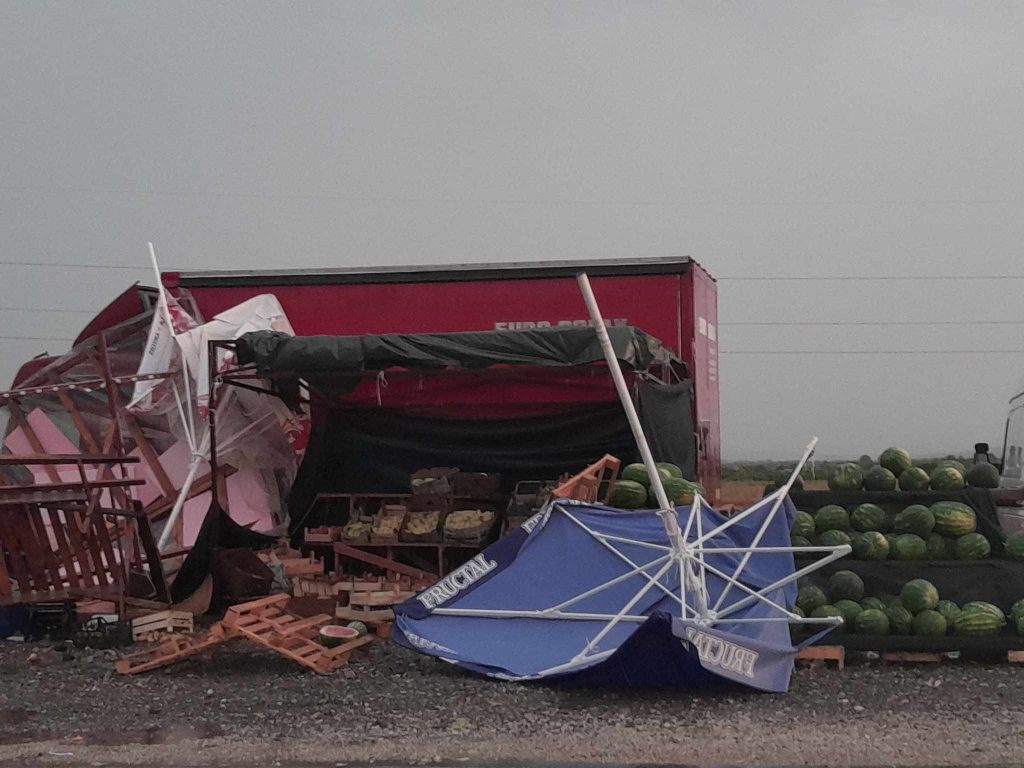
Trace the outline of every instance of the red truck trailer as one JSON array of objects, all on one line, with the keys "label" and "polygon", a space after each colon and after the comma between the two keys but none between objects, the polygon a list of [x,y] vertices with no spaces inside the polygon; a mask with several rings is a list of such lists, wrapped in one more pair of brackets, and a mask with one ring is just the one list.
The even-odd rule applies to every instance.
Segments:
[{"label": "red truck trailer", "polygon": [[717,291],[714,279],[695,260],[684,258],[633,259],[613,262],[548,262],[426,267],[365,268],[288,271],[227,271],[171,272],[162,275],[166,288],[187,290],[206,319],[256,295],[270,293],[278,297],[297,335],[347,335],[529,329],[569,325],[587,325],[587,311],[574,278],[579,271],[587,271],[608,324],[634,326],[661,340],[687,363],[694,381],[693,416],[697,475],[714,500],[720,485],[720,436],[717,337]]}]

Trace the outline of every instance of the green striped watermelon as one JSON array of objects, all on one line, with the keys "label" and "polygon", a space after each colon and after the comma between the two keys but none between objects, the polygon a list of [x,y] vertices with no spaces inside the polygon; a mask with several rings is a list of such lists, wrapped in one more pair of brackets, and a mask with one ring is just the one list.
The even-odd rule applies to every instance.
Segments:
[{"label": "green striped watermelon", "polygon": [[1019,532],[1011,535],[1006,539],[1005,550],[1007,556],[1013,559],[1024,559],[1024,532]]},{"label": "green striped watermelon", "polygon": [[908,635],[911,633],[913,620],[914,616],[908,609],[902,606],[893,606],[886,609],[885,613],[889,621],[890,633],[894,635]]},{"label": "green striped watermelon", "polygon": [[924,560],[927,555],[927,544],[921,537],[914,534],[902,534],[897,536],[893,552],[894,559],[907,561],[912,560]]},{"label": "green striped watermelon", "polygon": [[935,608],[939,601],[939,595],[935,586],[930,582],[924,579],[913,579],[904,585],[900,594],[900,598],[904,606],[913,613]]},{"label": "green striped watermelon", "polygon": [[981,462],[971,466],[965,475],[965,480],[969,486],[990,489],[998,488],[1000,483],[1000,474],[998,468],[987,462]]},{"label": "green striped watermelon", "polygon": [[[642,463],[634,463],[626,466],[621,473],[621,477],[625,480],[633,481],[642,485],[645,489],[650,487],[651,481],[645,465]],[[668,470],[658,468],[658,472],[663,481],[668,479],[672,476]]]},{"label": "green striped watermelon", "polygon": [[895,490],[897,485],[897,478],[894,473],[884,467],[876,465],[866,472],[863,479],[863,487],[865,491],[880,492],[886,492]]},{"label": "green striped watermelon", "polygon": [[943,560],[947,559],[947,550],[946,539],[936,533],[931,533],[926,542],[926,559],[931,560]]},{"label": "green striped watermelon", "polygon": [[657,462],[655,466],[660,470],[664,470],[672,477],[680,479],[684,479],[684,475],[682,469],[678,466],[674,464],[666,462]]},{"label": "green striped watermelon", "polygon": [[910,505],[895,516],[893,527],[894,532],[898,534],[913,534],[923,539],[927,539],[935,526],[935,519],[929,508],[922,505]]},{"label": "green striped watermelon", "polygon": [[886,605],[877,597],[872,596],[865,598],[861,601],[861,606],[863,610],[874,609],[884,611]]},{"label": "green striped watermelon", "polygon": [[896,447],[891,447],[884,450],[879,457],[879,464],[897,477],[912,467],[912,460],[909,452],[904,449]]},{"label": "green striped watermelon", "polygon": [[929,490],[930,478],[927,472],[920,468],[916,467],[911,467],[898,476],[898,482],[899,490],[910,492],[917,492]]},{"label": "green striped watermelon", "polygon": [[934,637],[938,637],[946,635],[948,629],[947,622],[944,616],[935,610],[930,609],[926,609],[914,616],[912,623],[912,633],[917,636]]},{"label": "green striped watermelon", "polygon": [[840,570],[831,575],[828,581],[826,591],[829,599],[834,605],[840,600],[858,601],[864,597],[864,582],[858,574],[848,570]]},{"label": "green striped watermelon", "polygon": [[1020,599],[1011,606],[1010,615],[1015,618],[1019,616],[1024,616],[1024,599]]},{"label": "green striped watermelon", "polygon": [[960,615],[961,610],[955,602],[943,599],[939,601],[934,609],[941,614],[946,619],[947,627],[951,627],[956,618]]},{"label": "green striped watermelon", "polygon": [[888,517],[883,509],[873,503],[865,503],[857,506],[850,514],[850,525],[856,531],[862,532],[887,530]]},{"label": "green striped watermelon", "polygon": [[946,537],[958,537],[976,531],[976,514],[972,508],[960,502],[952,501],[940,501],[931,505],[930,509],[935,521],[934,531]]},{"label": "green striped watermelon", "polygon": [[991,612],[979,608],[969,609],[965,608],[953,622],[953,634],[967,636],[991,636],[998,635],[1006,621],[1001,621]]},{"label": "green striped watermelon", "polygon": [[940,461],[935,465],[935,469],[948,468],[952,468],[958,471],[962,476],[967,474],[967,468],[962,462],[952,459],[946,459]]},{"label": "green striped watermelon", "polygon": [[964,560],[979,560],[988,558],[991,552],[991,547],[989,542],[985,536],[977,532],[964,535],[956,540],[955,548],[957,559]]},{"label": "green striped watermelon", "polygon": [[817,544],[824,547],[834,547],[851,544],[851,539],[849,535],[846,531],[838,530],[828,530],[817,535]]},{"label": "green striped watermelon", "polygon": [[975,610],[979,610],[988,612],[1005,625],[1006,620],[1006,616],[999,607],[992,603],[984,601],[972,601],[962,605],[962,611]]},{"label": "green striped watermelon", "polygon": [[620,479],[615,484],[608,498],[607,504],[611,507],[621,509],[641,509],[647,504],[647,488],[638,482],[627,479]]},{"label": "green striped watermelon", "polygon": [[814,516],[815,525],[818,532],[823,532],[831,530],[850,531],[850,523],[849,514],[845,508],[837,505],[826,505],[817,510]]},{"label": "green striped watermelon", "polygon": [[888,635],[890,630],[889,621],[886,613],[881,610],[870,608],[863,611],[855,618],[855,628],[858,634],[881,636]]},{"label": "green striped watermelon", "polygon": [[791,528],[791,536],[801,536],[807,538],[813,537],[816,531],[815,522],[814,517],[807,512],[798,510],[795,515],[793,524]]},{"label": "green striped watermelon", "polygon": [[863,482],[863,471],[857,464],[848,462],[835,466],[832,471],[828,479],[828,485],[830,490],[841,491],[851,491],[860,490]]},{"label": "green striped watermelon", "polygon": [[857,535],[851,542],[855,559],[882,561],[888,558],[890,551],[889,541],[884,535],[875,531],[871,531]]},{"label": "green striped watermelon", "polygon": [[833,605],[827,604],[817,608],[811,612],[810,617],[813,618],[842,618],[842,613]]},{"label": "green striped watermelon", "polygon": [[805,537],[797,535],[798,536],[791,536],[790,542],[792,547],[810,547],[814,545],[811,540]]},{"label": "green striped watermelon", "polygon": [[827,604],[827,598],[823,590],[816,586],[806,586],[799,589],[796,601],[796,605],[807,615],[816,609]]},{"label": "green striped watermelon", "polygon": [[834,603],[834,607],[838,610],[844,621],[844,627],[850,631],[854,630],[856,618],[863,610],[860,604],[852,600],[844,599],[840,599]]},{"label": "green striped watermelon", "polygon": [[930,477],[930,486],[932,490],[944,491],[957,490],[964,488],[964,479],[963,474],[953,467],[940,467],[933,471]]}]

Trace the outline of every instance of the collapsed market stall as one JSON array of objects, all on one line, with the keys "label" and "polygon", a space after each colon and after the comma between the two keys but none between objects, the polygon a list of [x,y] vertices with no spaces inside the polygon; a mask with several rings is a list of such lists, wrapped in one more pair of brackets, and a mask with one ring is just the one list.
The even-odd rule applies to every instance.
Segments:
[{"label": "collapsed market stall", "polygon": [[[500,474],[505,497],[520,480],[546,480],[577,471],[607,452],[629,461],[638,455],[592,330],[585,328],[555,328],[529,331],[302,338],[267,332],[247,334],[235,341],[211,344],[211,356],[233,352],[240,366],[218,376],[223,384],[251,386],[252,378],[270,380],[272,392],[295,406],[303,386],[310,390],[311,434],[289,501],[293,530],[325,523],[314,503],[322,493],[402,494],[410,492],[410,476],[421,468],[448,466],[475,473]],[[684,367],[660,342],[637,328],[610,328],[617,358],[628,374],[641,417],[660,460],[672,462],[693,477],[691,385]]]}]

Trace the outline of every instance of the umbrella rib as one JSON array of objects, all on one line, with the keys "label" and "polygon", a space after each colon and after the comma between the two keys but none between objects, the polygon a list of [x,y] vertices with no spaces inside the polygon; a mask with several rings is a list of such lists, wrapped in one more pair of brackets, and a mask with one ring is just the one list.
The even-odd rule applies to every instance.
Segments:
[{"label": "umbrella rib", "polygon": [[675,561],[674,557],[661,567],[655,577],[656,581],[652,580],[638,591],[638,592],[623,608],[586,646],[576,658],[584,657],[606,636],[610,633],[623,617],[629,613],[633,608],[655,584],[660,585],[660,579],[669,569]]},{"label": "umbrella rib", "polygon": [[[778,491],[778,495],[766,517],[750,545],[751,550],[744,554],[732,577],[737,580],[745,569],[759,544],[781,507],[783,501],[814,449],[817,439],[815,438],[808,446],[797,465],[792,471],[786,482]],[[717,612],[731,588],[731,584],[727,584],[715,603],[713,610]]]},{"label": "umbrella rib", "polygon": [[597,593],[628,579],[648,569],[659,565],[672,556],[669,554],[651,561],[641,566],[637,566],[631,571],[626,572],[606,582],[550,608],[546,609],[548,611],[557,611],[581,601],[592,595]]},{"label": "umbrella rib", "polygon": [[[587,526],[563,508],[559,507],[567,517],[596,539],[601,544],[618,557],[635,569],[639,567],[628,557],[616,549],[601,537],[598,533]],[[666,595],[682,605],[686,602],[682,600],[660,582],[660,573],[657,580],[643,572],[638,573],[649,581],[649,585],[656,585]]]},{"label": "umbrella rib", "polygon": [[[833,548],[831,554],[822,559],[788,575],[762,589],[761,592],[771,592],[780,587],[797,580],[805,575],[821,568],[829,563],[850,553],[851,549],[849,545],[840,545]],[[745,607],[758,599],[764,599],[760,593],[744,598],[722,610],[718,615],[719,620]]]}]

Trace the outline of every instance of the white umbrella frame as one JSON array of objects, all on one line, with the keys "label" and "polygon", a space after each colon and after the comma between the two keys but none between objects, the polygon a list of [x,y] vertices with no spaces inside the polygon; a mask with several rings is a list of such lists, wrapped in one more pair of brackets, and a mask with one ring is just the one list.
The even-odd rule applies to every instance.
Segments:
[{"label": "white umbrella frame", "polygon": [[[642,623],[650,617],[633,609],[651,589],[658,589],[672,598],[673,610],[678,609],[678,617],[709,628],[721,624],[750,624],[776,622],[833,627],[843,623],[838,617],[813,618],[800,616],[771,597],[772,593],[850,553],[850,546],[760,547],[759,543],[781,509],[783,501],[817,444],[817,437],[813,438],[785,483],[775,491],[706,533],[703,529],[703,499],[697,493],[691,505],[684,532],[680,530],[676,509],[669,502],[586,274],[581,272],[577,278],[618,394],[652,483],[669,546],[596,532],[571,513],[572,502],[562,500],[554,502],[567,517],[630,567],[624,573],[566,600],[540,610],[434,608],[432,614],[484,618],[522,618],[595,622],[604,624],[571,661],[544,671],[540,675],[560,673],[604,659],[615,650],[598,650],[599,643],[620,623]],[[819,554],[823,557],[757,590],[739,580],[752,557],[756,554]],[[571,606],[636,576],[646,581],[617,613],[571,611]],[[766,507],[771,507],[749,547],[716,547],[712,542],[723,532]],[[615,546],[619,544],[659,550],[665,554],[640,565]],[[743,555],[732,573],[727,573],[705,561],[705,553]],[[769,606],[769,616],[730,618],[735,613],[758,601]],[[707,574],[722,580],[727,584],[713,605],[709,605]],[[679,568],[679,594],[662,580]],[[538,515],[551,515],[550,507]],[[695,539],[688,540],[695,526]]]}]

